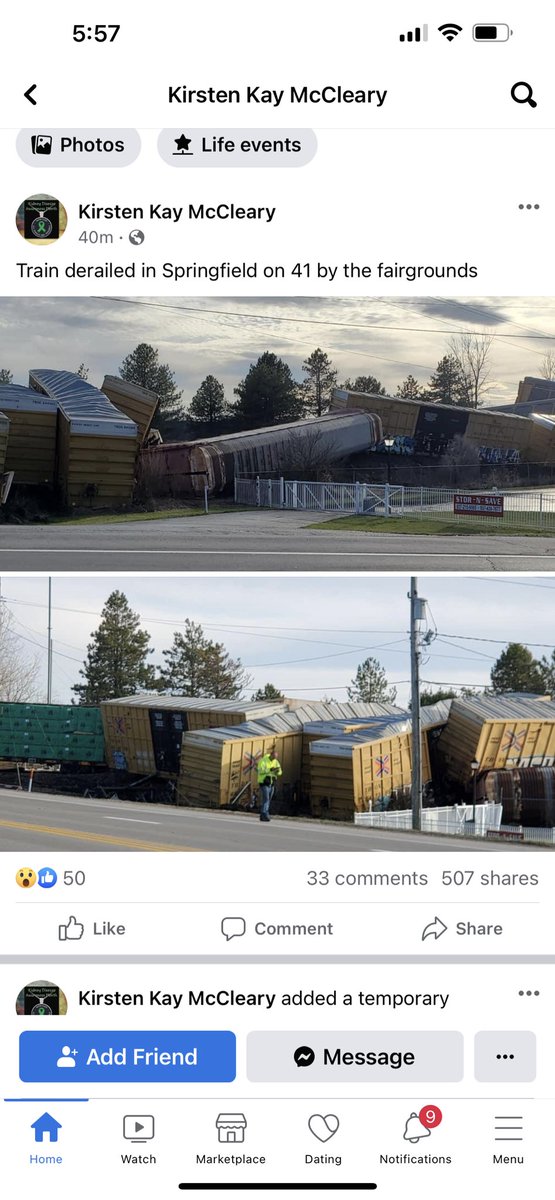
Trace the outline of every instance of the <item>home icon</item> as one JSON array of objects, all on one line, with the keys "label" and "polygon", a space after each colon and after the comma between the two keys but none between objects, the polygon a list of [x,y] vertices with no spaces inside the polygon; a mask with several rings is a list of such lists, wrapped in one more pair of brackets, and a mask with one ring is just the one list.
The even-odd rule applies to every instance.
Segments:
[{"label": "home icon", "polygon": [[218,1130],[218,1140],[222,1143],[243,1143],[247,1124],[244,1114],[238,1113],[220,1113],[217,1118],[216,1123],[216,1127]]},{"label": "home icon", "polygon": [[61,1124],[53,1117],[48,1113],[44,1113],[30,1126],[34,1130],[35,1142],[42,1142],[47,1134],[49,1142],[53,1143],[58,1141],[58,1130],[62,1128]]}]

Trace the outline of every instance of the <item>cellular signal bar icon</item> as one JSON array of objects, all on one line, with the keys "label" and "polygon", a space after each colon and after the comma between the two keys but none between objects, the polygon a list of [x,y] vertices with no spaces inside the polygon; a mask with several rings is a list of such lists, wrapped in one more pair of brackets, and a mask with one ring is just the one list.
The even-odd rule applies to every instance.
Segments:
[{"label": "cellular signal bar icon", "polygon": [[422,41],[427,43],[428,39],[428,25],[426,23],[421,27],[416,27],[414,31],[410,30],[406,33],[400,34],[399,38],[400,42],[406,42],[410,43],[414,42],[418,43]]}]

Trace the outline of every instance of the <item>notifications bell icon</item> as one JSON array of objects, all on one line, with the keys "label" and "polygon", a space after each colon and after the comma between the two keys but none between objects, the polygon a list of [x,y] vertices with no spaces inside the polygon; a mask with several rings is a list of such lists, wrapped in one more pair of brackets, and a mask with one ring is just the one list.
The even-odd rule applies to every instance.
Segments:
[{"label": "notifications bell icon", "polygon": [[405,1129],[403,1136],[404,1140],[408,1141],[412,1143],[416,1143],[421,1139],[430,1136],[430,1130],[423,1125],[418,1114],[414,1112],[412,1112],[406,1122]]}]

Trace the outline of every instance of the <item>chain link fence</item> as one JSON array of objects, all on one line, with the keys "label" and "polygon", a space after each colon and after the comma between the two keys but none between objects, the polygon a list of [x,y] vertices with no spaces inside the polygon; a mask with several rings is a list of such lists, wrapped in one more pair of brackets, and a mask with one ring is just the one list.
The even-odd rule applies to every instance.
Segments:
[{"label": "chain link fence", "polygon": [[465,522],[482,525],[493,533],[506,530],[535,531],[555,534],[555,490],[497,491],[466,491],[422,486],[418,487],[388,484],[318,482],[238,476],[234,484],[234,501],[242,505],[301,511],[332,512],[342,515],[366,515],[375,517],[450,518],[464,526]]}]

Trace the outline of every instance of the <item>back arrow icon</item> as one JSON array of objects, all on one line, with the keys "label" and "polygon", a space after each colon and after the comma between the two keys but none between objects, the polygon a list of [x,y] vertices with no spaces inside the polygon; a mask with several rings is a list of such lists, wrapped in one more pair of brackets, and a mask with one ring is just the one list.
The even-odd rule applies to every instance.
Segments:
[{"label": "back arrow icon", "polygon": [[428,924],[424,929],[422,935],[422,940],[425,940],[432,935],[436,940],[440,937],[447,931],[447,927],[440,918],[436,916],[433,922]]},{"label": "back arrow icon", "polygon": [[33,98],[32,94],[35,90],[37,86],[35,83],[28,88],[24,94],[24,96],[32,105],[36,105],[37,101]]}]

